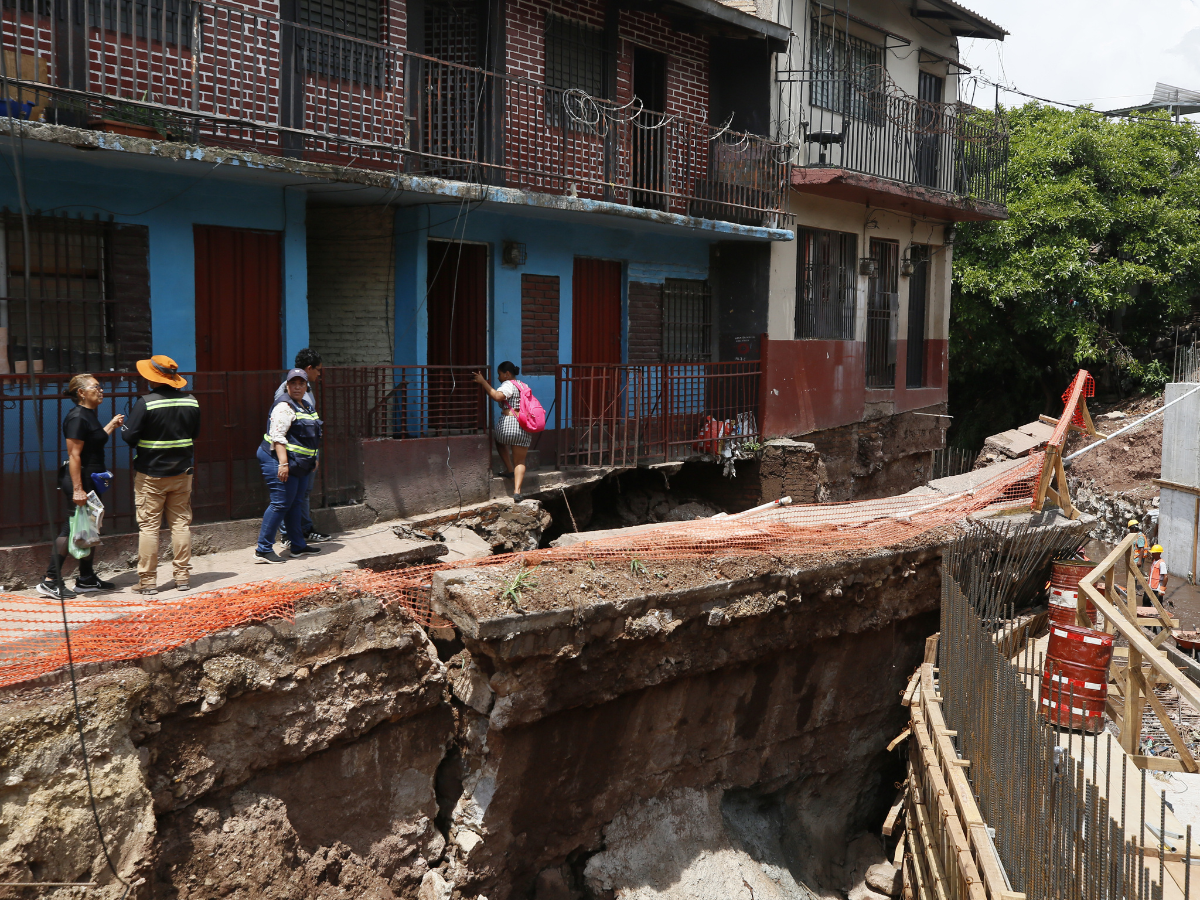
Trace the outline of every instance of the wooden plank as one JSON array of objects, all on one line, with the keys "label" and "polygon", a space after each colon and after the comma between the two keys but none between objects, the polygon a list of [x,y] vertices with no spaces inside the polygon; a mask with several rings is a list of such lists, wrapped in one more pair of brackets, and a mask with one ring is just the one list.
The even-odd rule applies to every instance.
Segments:
[{"label": "wooden plank", "polygon": [[1037,491],[1033,500],[1032,510],[1039,513],[1042,509],[1046,497],[1046,493],[1054,467],[1053,463],[1054,453],[1053,448],[1048,447],[1044,452],[1043,468],[1039,478]]},{"label": "wooden plank", "polygon": [[1069,484],[1060,453],[1055,453],[1055,469],[1058,487],[1059,505],[1071,520],[1080,518],[1081,514],[1073,505],[1069,493]]},{"label": "wooden plank", "polygon": [[1141,672],[1130,672],[1128,677],[1132,680],[1137,680],[1151,706],[1172,743],[1186,771],[1194,773],[1200,769],[1185,743],[1182,739],[1158,697],[1152,689],[1147,689]]},{"label": "wooden plank", "polygon": [[939,637],[939,633],[935,633],[926,639],[924,658],[924,663],[931,664],[936,664],[937,658],[937,653]]},{"label": "wooden plank", "polygon": [[909,737],[911,733],[911,729],[906,727],[903,731],[889,742],[886,749],[890,752],[903,741]]},{"label": "wooden plank", "polygon": [[1105,437],[1099,434],[1095,428],[1092,418],[1088,409],[1085,397],[1081,394],[1079,402],[1079,408],[1085,423],[1085,429],[1087,433],[1094,437]]},{"label": "wooden plank", "polygon": [[903,810],[908,788],[907,781],[899,791],[893,804],[889,811],[882,828],[882,834],[887,837],[893,836],[892,835],[898,820]]},{"label": "wooden plank", "polygon": [[1151,479],[1152,483],[1158,486],[1182,492],[1200,496],[1200,488],[1158,478]]},{"label": "wooden plank", "polygon": [[1179,772],[1185,772],[1186,768],[1180,760],[1166,757],[1159,757],[1130,754],[1128,759],[1140,768],[1156,771]]},{"label": "wooden plank", "polygon": [[906,707],[912,706],[915,693],[919,685],[920,676],[919,669],[913,671],[903,697],[902,705]]}]

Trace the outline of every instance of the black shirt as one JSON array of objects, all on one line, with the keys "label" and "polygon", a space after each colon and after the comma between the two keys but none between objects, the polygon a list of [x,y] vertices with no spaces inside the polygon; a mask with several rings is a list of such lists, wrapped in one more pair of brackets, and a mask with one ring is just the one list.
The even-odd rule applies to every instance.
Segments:
[{"label": "black shirt", "polygon": [[63,421],[63,433],[65,438],[84,442],[81,457],[81,466],[85,471],[104,471],[106,466],[103,452],[110,436],[104,431],[95,410],[77,404],[68,414]]}]

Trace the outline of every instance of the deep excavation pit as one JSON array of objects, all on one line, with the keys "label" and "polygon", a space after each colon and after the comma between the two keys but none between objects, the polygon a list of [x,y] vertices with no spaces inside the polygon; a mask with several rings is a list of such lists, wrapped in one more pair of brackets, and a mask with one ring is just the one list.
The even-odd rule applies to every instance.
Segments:
[{"label": "deep excavation pit", "polygon": [[[435,580],[435,608],[455,625],[427,630],[370,597],[326,596],[299,613],[294,624],[277,621],[223,632],[190,646],[81,680],[80,692],[98,808],[115,865],[138,898],[528,898],[532,900],[844,896],[884,854],[877,833],[903,768],[885,746],[904,726],[898,696],[938,622],[940,533],[917,546],[838,558],[762,556],[694,561],[573,563],[577,572],[531,569],[515,611],[495,597],[512,572],[449,571]],[[107,869],[90,820],[68,685],[10,689],[0,702],[0,881],[98,881],[88,896],[121,897],[123,889]],[[43,896],[82,896],[73,889],[47,888]],[[29,896],[2,887],[0,897]]]}]

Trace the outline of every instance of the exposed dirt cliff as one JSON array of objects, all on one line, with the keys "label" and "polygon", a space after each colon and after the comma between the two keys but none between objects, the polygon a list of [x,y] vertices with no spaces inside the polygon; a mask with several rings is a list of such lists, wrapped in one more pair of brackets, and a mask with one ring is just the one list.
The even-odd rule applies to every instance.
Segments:
[{"label": "exposed dirt cliff", "polygon": [[[401,611],[366,597],[328,597],[296,618],[225,632],[187,648],[80,680],[80,694],[98,810],[116,870],[137,898],[466,898],[560,900],[751,896],[789,898],[842,896],[880,854],[873,838],[854,841],[878,826],[900,768],[884,747],[903,725],[896,698],[936,623],[939,587],[937,547],[930,545],[816,566],[779,559],[663,584],[650,573],[634,573],[646,586],[582,600],[577,589],[547,580],[540,612],[491,611],[470,596],[484,585],[455,573],[434,585],[438,607],[457,627],[438,630],[436,643]],[[69,684],[0,694],[0,881],[97,881],[93,896],[119,898],[125,890],[107,867],[88,805]]]}]

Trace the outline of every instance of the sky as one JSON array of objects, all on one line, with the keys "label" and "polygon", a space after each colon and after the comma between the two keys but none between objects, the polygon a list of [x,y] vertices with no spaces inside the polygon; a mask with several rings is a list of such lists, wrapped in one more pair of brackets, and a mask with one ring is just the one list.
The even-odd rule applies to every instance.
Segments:
[{"label": "sky", "polygon": [[[962,4],[1011,32],[1003,42],[973,39],[960,39],[960,59],[980,75],[1044,98],[1078,104],[1091,103],[1099,110],[1127,107],[1148,100],[1157,81],[1200,92],[1200,0],[959,0]],[[982,107],[994,103],[994,88],[980,84],[973,90],[968,76],[963,85],[964,99]],[[1024,98],[1001,92],[1001,104],[1016,105],[1025,102]]]}]

